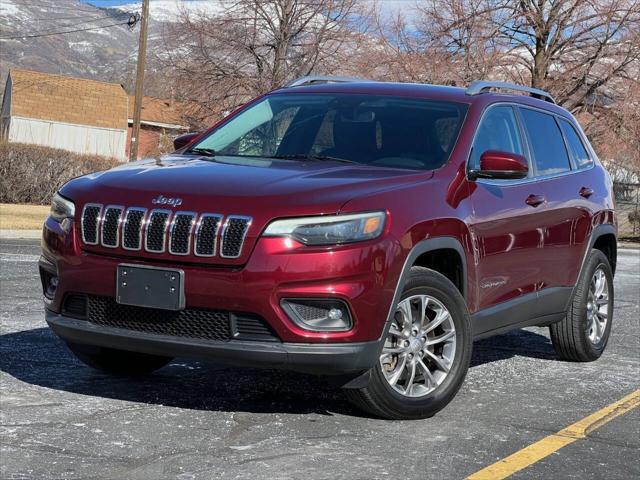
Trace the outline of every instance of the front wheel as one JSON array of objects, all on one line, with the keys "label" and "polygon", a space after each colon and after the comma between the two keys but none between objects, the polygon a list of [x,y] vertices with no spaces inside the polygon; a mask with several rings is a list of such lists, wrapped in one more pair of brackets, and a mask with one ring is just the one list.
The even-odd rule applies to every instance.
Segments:
[{"label": "front wheel", "polygon": [[360,389],[346,390],[347,397],[359,407],[377,416],[392,419],[414,419],[430,417],[443,408],[451,401],[464,381],[471,357],[472,339],[469,317],[464,299],[452,282],[438,272],[420,267],[413,267],[390,326],[377,364],[372,368],[368,385]]},{"label": "front wheel", "polygon": [[77,358],[90,367],[110,373],[129,375],[141,375],[150,373],[168,364],[173,358],[168,357],[95,346],[79,344],[67,342],[67,345]]}]

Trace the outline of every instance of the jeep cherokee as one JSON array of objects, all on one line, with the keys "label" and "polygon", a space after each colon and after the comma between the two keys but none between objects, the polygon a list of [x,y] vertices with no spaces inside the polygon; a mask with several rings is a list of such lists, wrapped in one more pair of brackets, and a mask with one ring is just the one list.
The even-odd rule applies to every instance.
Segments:
[{"label": "jeep cherokee", "polygon": [[614,295],[612,279],[616,263],[616,227],[611,180],[575,119],[544,91],[498,82],[474,82],[468,89],[307,76],[247,104],[205,132],[176,139],[177,150],[173,154],[79,177],[65,184],[53,198],[51,212],[44,225],[40,271],[48,324],[86,365],[116,373],[143,374],[164,366],[175,356],[205,357],[231,364],[284,369],[333,376],[354,403],[374,415],[397,420],[432,416],[455,396],[467,372],[474,340],[527,326],[549,326],[551,339],[560,359],[589,362],[601,356],[611,332]]}]

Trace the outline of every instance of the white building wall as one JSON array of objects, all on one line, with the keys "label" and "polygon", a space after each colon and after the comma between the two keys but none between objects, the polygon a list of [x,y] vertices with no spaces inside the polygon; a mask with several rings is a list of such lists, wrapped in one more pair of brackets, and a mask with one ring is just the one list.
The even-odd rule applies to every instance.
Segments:
[{"label": "white building wall", "polygon": [[127,138],[127,129],[111,129],[49,121],[23,118],[13,116],[9,128],[8,141],[13,142],[41,145],[70,151],[83,154],[92,154],[126,160],[125,149]]}]

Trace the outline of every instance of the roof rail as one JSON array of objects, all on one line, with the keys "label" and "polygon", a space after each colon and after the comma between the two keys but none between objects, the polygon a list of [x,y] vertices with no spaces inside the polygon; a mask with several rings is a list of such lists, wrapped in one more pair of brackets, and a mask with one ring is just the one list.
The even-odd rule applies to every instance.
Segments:
[{"label": "roof rail", "polygon": [[286,87],[292,87],[308,85],[319,83],[339,83],[362,82],[371,82],[372,80],[363,79],[354,77],[326,76],[317,76],[304,76],[296,79],[286,84]]},{"label": "roof rail", "polygon": [[477,95],[493,89],[519,91],[529,93],[532,97],[545,100],[551,103],[556,103],[553,97],[547,92],[543,90],[505,82],[493,81],[474,81],[467,89],[465,93],[468,95]]}]

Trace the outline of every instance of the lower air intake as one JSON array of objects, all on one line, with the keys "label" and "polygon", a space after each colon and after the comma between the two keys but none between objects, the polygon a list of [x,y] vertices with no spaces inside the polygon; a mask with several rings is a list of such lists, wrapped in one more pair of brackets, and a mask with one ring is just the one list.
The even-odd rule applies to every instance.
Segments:
[{"label": "lower air intake", "polygon": [[139,332],[186,338],[192,338],[219,341],[239,340],[276,342],[281,341],[262,317],[256,315],[218,310],[190,308],[179,311],[160,310],[119,304],[111,297],[88,295],[80,293],[71,293],[66,295],[63,304],[63,315],[89,321],[93,324]]}]

